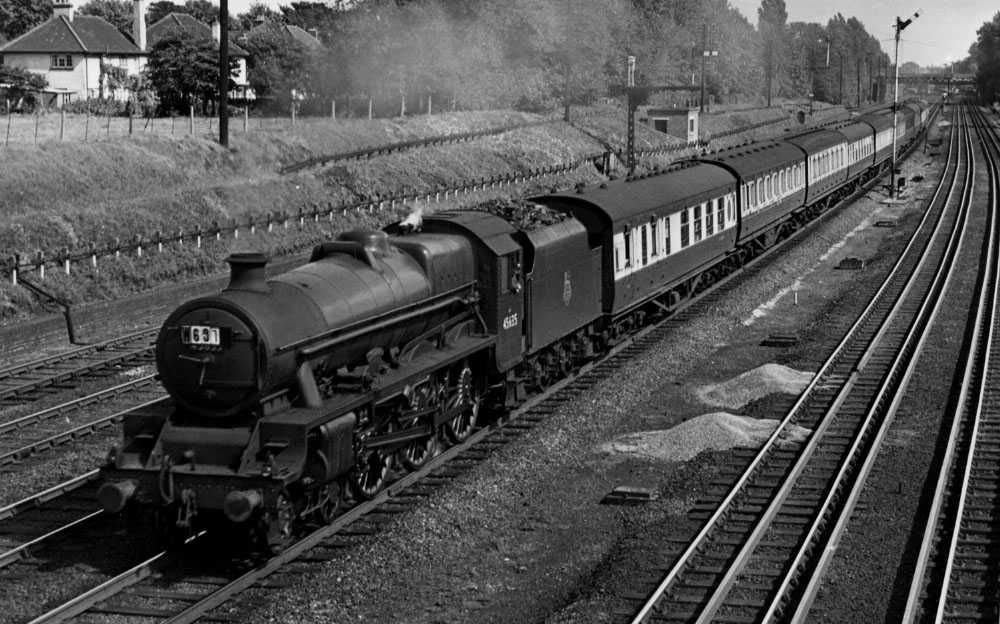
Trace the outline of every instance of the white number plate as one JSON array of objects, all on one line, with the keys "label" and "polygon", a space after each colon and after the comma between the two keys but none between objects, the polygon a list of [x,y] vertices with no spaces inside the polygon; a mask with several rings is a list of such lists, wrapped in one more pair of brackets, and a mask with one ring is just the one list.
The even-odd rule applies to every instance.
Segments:
[{"label": "white number plate", "polygon": [[181,340],[183,344],[217,346],[221,344],[221,333],[219,328],[207,326],[181,326]]}]

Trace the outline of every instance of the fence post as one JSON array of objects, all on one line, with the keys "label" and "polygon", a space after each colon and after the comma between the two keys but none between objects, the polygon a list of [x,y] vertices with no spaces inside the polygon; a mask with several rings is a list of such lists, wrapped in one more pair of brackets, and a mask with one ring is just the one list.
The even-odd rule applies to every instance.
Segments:
[{"label": "fence post", "polygon": [[36,253],[36,267],[39,274],[39,280],[45,280],[45,274],[44,251],[38,250]]},{"label": "fence post", "polygon": [[107,114],[106,135],[110,137],[111,115],[111,108],[110,104],[107,108]]},{"label": "fence post", "polygon": [[247,134],[248,128],[248,105],[243,106],[243,132]]},{"label": "fence post", "polygon": [[189,134],[194,134],[194,105],[192,101],[189,105]]},{"label": "fence post", "polygon": [[37,146],[38,135],[40,116],[39,111],[36,110],[35,115],[34,138],[34,142]]},{"label": "fence post", "polygon": [[184,243],[184,233],[183,228],[179,228],[178,230],[177,239],[178,246],[179,246],[183,247]]},{"label": "fence post", "polygon": [[156,230],[154,234],[154,239],[157,244],[157,252],[162,254],[163,249],[162,234],[160,230]]},{"label": "fence post", "polygon": [[142,244],[143,240],[141,235],[136,235],[136,248],[137,258],[141,258],[143,254],[143,248]]},{"label": "fence post", "polygon": [[12,279],[12,285],[17,286],[18,284],[19,267],[21,263],[21,259],[20,254],[15,253],[12,260],[13,264],[11,279]]},{"label": "fence post", "polygon": [[89,131],[90,109],[90,103],[88,98],[87,102],[85,122],[85,131],[84,142],[87,142],[89,137]]},{"label": "fence post", "polygon": [[59,140],[62,141],[64,140],[65,114],[65,108],[61,106],[60,111],[60,123]]},{"label": "fence post", "polygon": [[427,105],[427,115],[431,115],[432,113],[432,94],[430,93],[428,94]]},{"label": "fence post", "polygon": [[11,129],[12,117],[12,112],[10,106],[9,100],[6,101],[7,109],[7,124],[5,142],[6,147],[9,143],[9,138]]},{"label": "fence post", "polygon": [[296,110],[295,101],[293,97],[290,105],[291,119],[291,125],[294,129],[296,120]]},{"label": "fence post", "polygon": [[373,101],[371,96],[369,96],[368,101],[368,118],[370,121],[373,117]]},{"label": "fence post", "polygon": [[120,239],[119,237],[115,237],[115,243],[114,241],[115,251],[115,256],[116,260],[120,258],[121,250],[121,246]]},{"label": "fence post", "polygon": [[331,117],[332,119],[336,119],[336,102],[335,98],[331,98]]},{"label": "fence post", "polygon": [[128,131],[130,137],[133,133],[133,114],[131,108],[132,107],[128,107]]}]

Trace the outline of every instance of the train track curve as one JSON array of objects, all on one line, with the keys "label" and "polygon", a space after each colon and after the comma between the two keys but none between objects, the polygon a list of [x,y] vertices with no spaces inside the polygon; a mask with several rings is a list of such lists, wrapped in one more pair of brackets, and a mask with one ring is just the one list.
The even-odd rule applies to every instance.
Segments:
[{"label": "train track curve", "polygon": [[[821,567],[821,555],[834,545],[849,513],[882,437],[923,340],[923,333],[942,302],[941,295],[952,269],[969,205],[968,180],[972,170],[970,140],[966,133],[953,133],[946,171],[919,228],[875,298],[822,367],[804,393],[686,549],[662,566],[666,573],[634,614],[633,622],[659,621],[702,622],[721,620],[756,621],[782,621],[795,617],[795,607]],[[814,430],[807,442],[797,442],[791,432],[794,425]]]}]

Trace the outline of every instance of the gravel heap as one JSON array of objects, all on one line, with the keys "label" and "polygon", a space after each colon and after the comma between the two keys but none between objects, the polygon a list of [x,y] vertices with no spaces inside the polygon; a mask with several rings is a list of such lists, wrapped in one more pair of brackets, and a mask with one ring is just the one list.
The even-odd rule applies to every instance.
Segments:
[{"label": "gravel heap", "polygon": [[504,219],[520,230],[525,231],[532,231],[550,225],[558,223],[570,218],[568,214],[554,210],[542,205],[520,198],[495,198],[478,205],[474,208],[485,211]]},{"label": "gravel heap", "polygon": [[[706,450],[726,450],[738,447],[756,448],[762,446],[774,431],[779,421],[772,419],[758,419],[722,412],[714,412],[692,418],[667,430],[636,432],[622,435],[600,446],[601,451],[608,454],[622,454],[660,461],[687,461]],[[808,436],[809,430],[796,426],[786,442],[802,441]]]},{"label": "gravel heap", "polygon": [[694,391],[701,401],[710,406],[736,410],[753,401],[774,393],[799,394],[807,387],[814,375],[809,372],[799,371],[782,365],[769,363],[748,371],[728,381],[703,386]]}]

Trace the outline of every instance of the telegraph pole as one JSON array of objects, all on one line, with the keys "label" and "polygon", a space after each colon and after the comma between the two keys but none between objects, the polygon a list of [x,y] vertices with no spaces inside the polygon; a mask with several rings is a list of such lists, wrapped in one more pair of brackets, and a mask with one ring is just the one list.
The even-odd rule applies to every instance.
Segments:
[{"label": "telegraph pole", "polygon": [[228,40],[228,0],[220,0],[220,16],[219,67],[219,94],[218,98],[219,106],[219,141],[222,146],[227,147],[229,143],[228,130],[228,87],[229,77]]},{"label": "telegraph pole", "polygon": [[839,75],[839,86],[838,103],[842,105],[844,104],[844,96],[843,92],[844,86],[844,58],[842,54],[838,52],[839,64],[840,68]]},{"label": "telegraph pole", "polygon": [[896,153],[897,135],[896,130],[897,124],[898,90],[899,67],[898,58],[899,52],[900,32],[906,28],[913,20],[920,16],[918,12],[908,19],[903,20],[897,16],[895,24],[895,72],[892,109],[893,113],[893,131],[891,167],[889,195],[892,199],[895,195],[895,190],[896,182],[895,178],[896,164]]},{"label": "telegraph pole", "polygon": [[710,50],[708,46],[708,32],[707,23],[703,23],[702,36],[702,53],[701,72],[700,95],[700,113],[705,113],[705,67],[707,56],[718,56],[718,50]]}]

